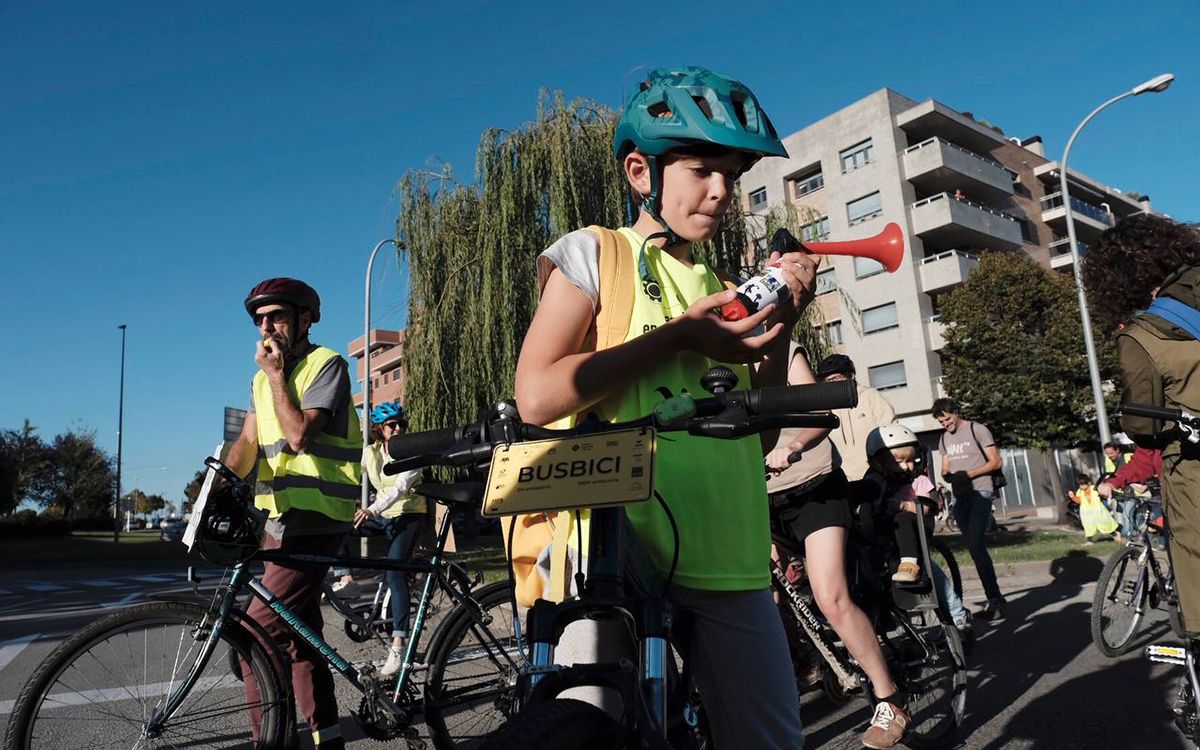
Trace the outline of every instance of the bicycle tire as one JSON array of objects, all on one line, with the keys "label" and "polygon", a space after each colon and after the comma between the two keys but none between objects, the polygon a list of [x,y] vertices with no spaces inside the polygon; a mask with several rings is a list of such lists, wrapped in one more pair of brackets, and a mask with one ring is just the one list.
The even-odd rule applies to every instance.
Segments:
[{"label": "bicycle tire", "polygon": [[[1149,565],[1138,565],[1135,558],[1143,552],[1140,548],[1127,546],[1116,551],[1106,563],[1097,582],[1091,613],[1091,631],[1092,639],[1098,650],[1106,656],[1112,658],[1127,653],[1145,609],[1148,590]],[[1131,595],[1136,591],[1138,601],[1133,601]],[[1132,569],[1133,578],[1125,575]]]},{"label": "bicycle tire", "polygon": [[423,702],[425,720],[436,750],[452,750],[471,746],[506,722],[516,709],[516,678],[520,658],[517,654],[511,605],[512,591],[507,580],[485,586],[473,597],[485,615],[482,619],[470,604],[461,604],[450,614],[434,636]]},{"label": "bicycle tire", "polygon": [[[181,602],[160,602],[126,608],[89,624],[58,646],[34,671],[16,700],[5,736],[5,750],[85,750],[119,746],[215,748],[248,747],[265,749],[279,747],[286,732],[288,692],[281,684],[274,660],[253,635],[235,624],[227,623],[196,687],[156,737],[145,737],[146,720],[168,698],[172,689],[192,668],[209,631],[196,629],[208,619],[205,608]],[[231,667],[233,653],[248,663],[259,687],[261,719],[257,733],[252,730],[247,699],[239,671]]]},{"label": "bicycle tire", "polygon": [[[908,710],[910,720],[904,743],[915,750],[935,750],[955,745],[965,710],[967,672],[963,648],[958,630],[942,613],[923,612],[910,615],[910,620],[919,619],[921,624],[912,623],[931,650],[932,656],[926,656],[922,665],[904,670],[897,670],[896,682],[909,696]],[[917,643],[916,652],[925,652]]]},{"label": "bicycle tire", "polygon": [[541,702],[527,707],[487,737],[480,750],[561,750],[566,747],[575,750],[610,750],[616,746],[621,729],[617,721],[599,708],[579,700],[560,698]]},{"label": "bicycle tire", "polygon": [[963,597],[963,586],[960,568],[953,553],[942,539],[934,538],[929,538],[929,546],[931,553],[936,553],[933,561],[943,563],[942,567],[951,580],[953,588],[960,601]]}]

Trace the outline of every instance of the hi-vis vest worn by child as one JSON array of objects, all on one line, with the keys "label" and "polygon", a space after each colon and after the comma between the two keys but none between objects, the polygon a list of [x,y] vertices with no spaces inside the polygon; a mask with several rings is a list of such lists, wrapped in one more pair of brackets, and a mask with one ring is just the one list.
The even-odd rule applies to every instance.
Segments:
[{"label": "hi-vis vest worn by child", "polygon": [[[680,554],[674,581],[684,586],[709,590],[747,590],[768,586],[769,526],[760,442],[755,436],[735,441],[706,440],[677,432],[660,437],[655,480],[679,526]],[[731,279],[721,280],[701,263],[689,268],[655,246],[647,245],[647,269],[639,269],[638,254],[643,239],[627,228],[616,231],[589,226],[599,243],[599,296],[594,331],[584,349],[597,351],[629,341],[678,315],[694,300],[737,284]],[[518,602],[528,607],[537,597],[560,601],[567,595],[571,570],[567,569],[568,541],[575,542],[570,513],[516,517],[513,550]],[[589,410],[607,421],[623,421],[649,414],[655,403],[684,390],[704,397],[698,378],[716,363],[694,352],[682,352],[652,372],[629,383],[625,389]],[[670,566],[675,539],[664,511],[656,501],[625,506],[642,545],[663,572]],[[550,572],[548,583],[537,571],[537,556],[545,558],[549,544]],[[749,368],[733,365],[741,389],[749,386]],[[570,426],[573,417],[552,426]]]}]

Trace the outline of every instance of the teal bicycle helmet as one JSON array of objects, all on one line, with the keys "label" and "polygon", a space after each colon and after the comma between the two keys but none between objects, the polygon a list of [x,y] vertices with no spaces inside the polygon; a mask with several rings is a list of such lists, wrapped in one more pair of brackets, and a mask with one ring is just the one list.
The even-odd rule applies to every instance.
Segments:
[{"label": "teal bicycle helmet", "polygon": [[650,71],[647,78],[625,104],[614,135],[613,150],[619,160],[635,149],[646,156],[651,169],[651,192],[642,198],[642,205],[660,224],[664,224],[658,212],[661,178],[657,157],[671,150],[706,145],[718,146],[747,153],[752,157],[747,168],[764,156],[788,156],[774,127],[751,90],[736,79],[704,68],[686,66],[678,68],[661,68]]},{"label": "teal bicycle helmet", "polygon": [[406,425],[407,423],[403,408],[400,404],[393,402],[385,402],[372,409],[370,413],[370,420],[373,425],[379,425],[391,420],[397,420]]}]

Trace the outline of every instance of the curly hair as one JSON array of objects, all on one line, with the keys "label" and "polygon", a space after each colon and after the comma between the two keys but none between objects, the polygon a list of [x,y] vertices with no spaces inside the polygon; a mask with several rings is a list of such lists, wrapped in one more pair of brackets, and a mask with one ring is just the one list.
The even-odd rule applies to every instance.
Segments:
[{"label": "curly hair", "polygon": [[1200,264],[1200,234],[1195,225],[1177,222],[1165,217],[1144,213],[1130,216],[1104,232],[1082,261],[1082,277],[1090,308],[1103,330],[1113,330],[1136,311],[1150,305],[1152,293],[1168,275],[1184,266]]}]

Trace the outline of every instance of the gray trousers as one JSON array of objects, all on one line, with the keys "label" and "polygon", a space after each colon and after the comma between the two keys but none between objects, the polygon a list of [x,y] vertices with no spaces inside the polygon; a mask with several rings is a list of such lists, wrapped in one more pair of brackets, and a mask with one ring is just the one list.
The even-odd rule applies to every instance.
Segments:
[{"label": "gray trousers", "polygon": [[[783,625],[769,589],[746,591],[708,591],[671,586],[671,601],[692,618],[689,664],[699,689],[717,750],[752,748],[764,750],[800,750],[804,744],[797,689]],[[636,651],[624,623],[581,621],[568,626],[555,653],[557,664],[611,662],[622,656],[636,659]],[[599,688],[578,688],[564,692],[561,696],[587,701],[618,717],[621,703],[615,692]]]}]

